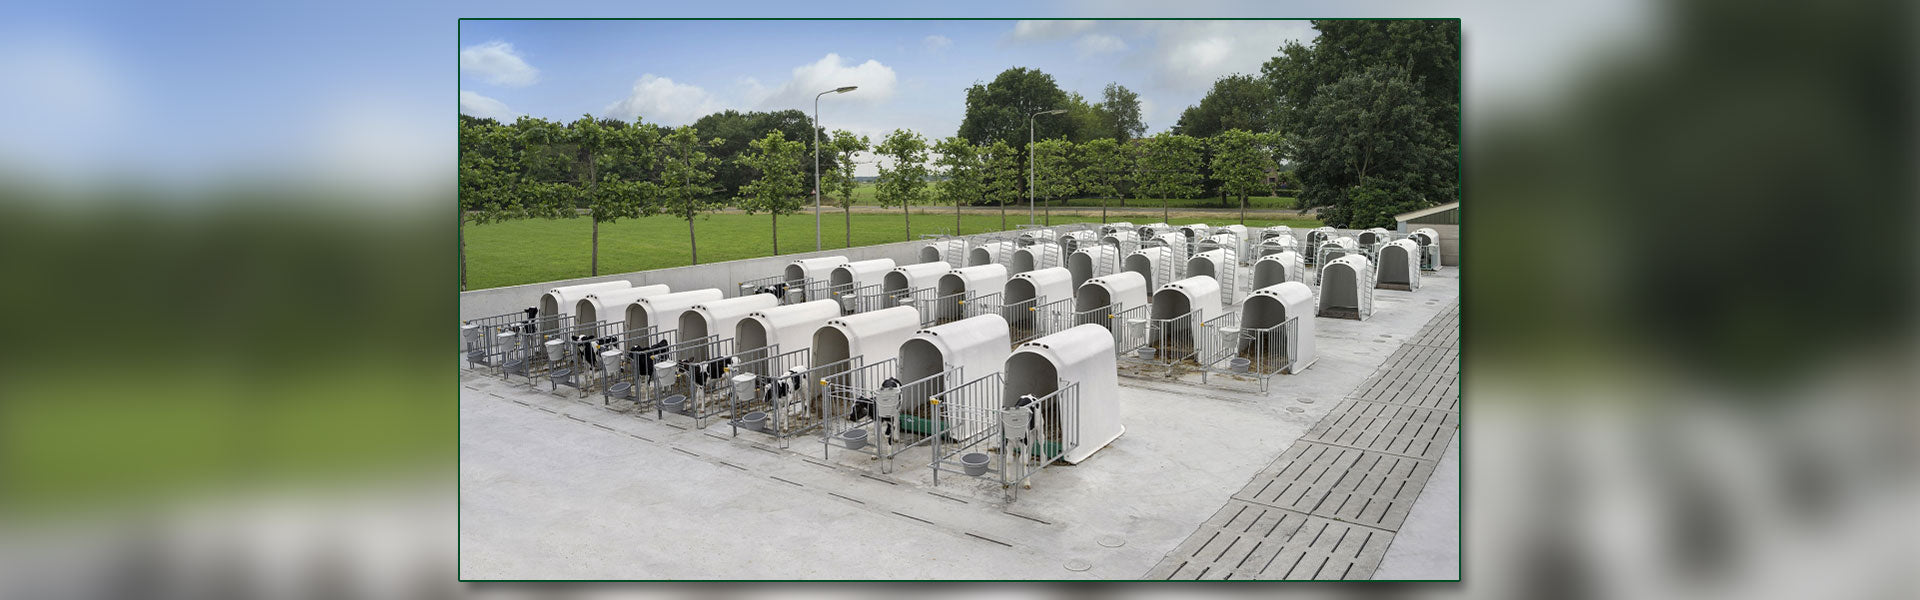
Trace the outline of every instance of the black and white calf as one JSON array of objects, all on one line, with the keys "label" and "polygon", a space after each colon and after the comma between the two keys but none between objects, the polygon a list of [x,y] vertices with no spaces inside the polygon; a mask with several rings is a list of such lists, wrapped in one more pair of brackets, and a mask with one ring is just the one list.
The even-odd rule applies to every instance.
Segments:
[{"label": "black and white calf", "polygon": [[1031,489],[1031,481],[1026,479],[1031,470],[1031,464],[1041,458],[1045,451],[1043,447],[1045,424],[1044,415],[1038,398],[1030,394],[1020,397],[1011,408],[1002,409],[1001,424],[1005,441],[1002,454],[1006,467],[1006,476],[1011,480],[1023,480],[1025,488]]}]

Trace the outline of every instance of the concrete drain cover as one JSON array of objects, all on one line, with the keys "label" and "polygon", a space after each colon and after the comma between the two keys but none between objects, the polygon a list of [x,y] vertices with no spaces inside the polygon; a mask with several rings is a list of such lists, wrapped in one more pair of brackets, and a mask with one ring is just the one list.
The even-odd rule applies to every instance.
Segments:
[{"label": "concrete drain cover", "polygon": [[1071,559],[1064,564],[1065,568],[1071,571],[1082,572],[1089,570],[1091,568],[1091,564],[1087,561],[1076,559]]},{"label": "concrete drain cover", "polygon": [[1290,406],[1285,408],[1288,412],[1299,413],[1305,412],[1303,408],[1296,406]]},{"label": "concrete drain cover", "polygon": [[1104,536],[1097,541],[1102,546],[1110,548],[1117,548],[1125,545],[1125,540],[1115,536]]},{"label": "concrete drain cover", "polygon": [[1302,398],[1297,401],[1304,404],[1311,404],[1315,402],[1312,398]]}]

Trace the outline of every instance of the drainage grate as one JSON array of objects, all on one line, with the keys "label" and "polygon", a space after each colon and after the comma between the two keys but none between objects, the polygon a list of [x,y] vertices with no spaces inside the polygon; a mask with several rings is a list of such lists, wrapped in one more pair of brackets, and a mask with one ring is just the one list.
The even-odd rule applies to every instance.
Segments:
[{"label": "drainage grate", "polygon": [[1389,369],[1452,374],[1458,372],[1458,350],[1441,347],[1406,344],[1397,349],[1382,365],[1381,369]]},{"label": "drainage grate", "polygon": [[1304,436],[1302,440],[1408,456],[1437,462],[1444,453],[1457,428],[1458,414],[1453,412],[1404,405],[1379,403],[1348,399],[1343,401]]},{"label": "drainage grate", "polygon": [[1145,575],[1150,579],[1338,579],[1367,577],[1377,567],[1394,533],[1234,499]]},{"label": "drainage grate", "polygon": [[1440,410],[1458,410],[1458,384],[1456,375],[1402,370],[1382,370],[1375,371],[1359,388],[1349,394],[1349,398],[1378,402],[1409,405]]},{"label": "drainage grate", "polygon": [[1407,457],[1305,441],[1300,441],[1282,454],[1279,460],[1258,475],[1232,498],[1384,529],[1397,529],[1404,520],[1434,467],[1434,463]]}]

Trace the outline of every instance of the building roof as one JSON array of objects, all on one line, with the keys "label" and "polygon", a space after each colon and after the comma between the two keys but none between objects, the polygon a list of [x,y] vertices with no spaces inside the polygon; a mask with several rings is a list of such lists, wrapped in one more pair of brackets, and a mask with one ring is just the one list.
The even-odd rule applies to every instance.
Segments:
[{"label": "building roof", "polygon": [[1457,201],[1407,213],[1396,215],[1395,219],[1399,222],[1403,222],[1448,211],[1453,210],[1457,210],[1461,203]]}]

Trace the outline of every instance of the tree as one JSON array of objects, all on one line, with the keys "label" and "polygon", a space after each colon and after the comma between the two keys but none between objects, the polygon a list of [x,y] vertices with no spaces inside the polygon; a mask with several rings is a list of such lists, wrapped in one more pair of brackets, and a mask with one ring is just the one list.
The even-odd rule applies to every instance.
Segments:
[{"label": "tree", "polygon": [[1099,105],[1088,103],[1079,93],[1069,93],[1066,106],[1067,114],[1058,117],[1072,122],[1072,126],[1066,139],[1074,143],[1082,143],[1094,139],[1111,139],[1115,135],[1110,126],[1109,118]]},{"label": "tree", "polygon": [[459,125],[459,158],[458,202],[461,209],[461,228],[458,251],[459,285],[463,291],[466,285],[466,264],[464,252],[464,224],[480,225],[527,217],[527,212],[518,193],[518,176],[514,167],[518,160],[513,151],[512,132],[490,119],[476,119],[462,114]]},{"label": "tree", "polygon": [[1218,181],[1223,192],[1239,200],[1241,211],[1241,225],[1245,224],[1248,196],[1257,191],[1270,191],[1265,177],[1268,170],[1277,167],[1268,148],[1273,144],[1273,135],[1264,133],[1258,134],[1241,129],[1229,129],[1209,139],[1208,144],[1212,150],[1211,164],[1212,176]]},{"label": "tree", "polygon": [[802,157],[807,151],[806,144],[798,141],[788,141],[780,130],[773,130],[764,137],[750,143],[748,151],[740,155],[739,162],[757,173],[757,177],[741,187],[738,201],[748,214],[767,212],[772,218],[772,238],[773,254],[778,255],[778,217],[783,214],[793,214],[801,209],[803,196],[807,190],[806,174],[802,169]]},{"label": "tree", "polygon": [[1163,220],[1170,220],[1170,200],[1176,198],[1192,198],[1202,193],[1202,178],[1200,173],[1202,144],[1199,139],[1169,132],[1162,133],[1143,139],[1138,157],[1137,196],[1162,198],[1163,204]]},{"label": "tree", "polygon": [[1131,169],[1131,157],[1124,146],[1112,139],[1095,139],[1079,146],[1081,166],[1076,175],[1084,193],[1101,199],[1101,221],[1107,222],[1107,200],[1118,197]]},{"label": "tree", "polygon": [[924,138],[910,130],[895,130],[876,148],[876,153],[890,160],[890,167],[885,161],[879,171],[879,179],[876,185],[876,199],[882,207],[901,206],[908,240],[912,239],[910,216],[910,205],[926,202],[929,172],[926,163],[928,156],[928,146]]},{"label": "tree", "polygon": [[1107,121],[1107,130],[1116,141],[1123,143],[1139,138],[1144,134],[1146,126],[1142,118],[1142,109],[1138,94],[1119,84],[1110,82],[1103,90],[1103,99],[1099,106]]},{"label": "tree", "polygon": [[[613,223],[622,218],[639,218],[658,187],[650,181],[623,181],[611,174],[602,175],[602,165],[617,163],[646,164],[655,140],[652,128],[627,128],[623,122],[616,128],[587,114],[567,125],[566,138],[575,152],[575,183],[579,188],[576,198],[585,202],[591,225],[590,275],[597,276],[599,230],[602,223]],[[578,215],[576,211],[569,211],[568,216]]]},{"label": "tree", "polygon": [[1217,79],[1210,90],[1199,103],[1186,109],[1173,129],[1174,132],[1197,137],[1208,138],[1230,129],[1240,129],[1252,132],[1262,132],[1278,130],[1274,115],[1278,107],[1272,87],[1260,79],[1247,75],[1233,75]]},{"label": "tree", "polygon": [[1000,230],[1007,230],[1007,205],[1020,199],[1024,180],[1023,165],[1019,155],[1012,146],[1004,142],[995,142],[984,148],[981,157],[983,180],[982,199],[1000,205],[1001,219]]},{"label": "tree", "polygon": [[853,196],[858,184],[855,178],[855,154],[867,151],[871,148],[869,139],[846,130],[835,130],[824,149],[832,154],[831,167],[822,172],[822,193],[838,196],[838,206],[843,209],[845,223],[846,247],[851,247],[851,207],[853,203]]},{"label": "tree", "polygon": [[1290,137],[1286,148],[1299,166],[1296,171],[1302,185],[1300,206],[1325,206],[1320,215],[1331,226],[1359,228],[1390,226],[1396,214],[1453,201],[1456,192],[1454,144],[1424,122],[1428,111],[1416,85],[1399,67],[1375,67],[1343,78],[1320,90],[1302,113],[1303,127]]},{"label": "tree", "polygon": [[[815,131],[808,113],[795,109],[768,112],[741,112],[730,110],[709,114],[694,122],[693,126],[705,135],[724,139],[723,143],[709,150],[710,154],[721,161],[716,165],[713,182],[717,193],[730,197],[744,196],[741,188],[754,178],[756,170],[740,160],[752,143],[765,137],[769,132],[780,131],[787,140],[802,142],[806,153],[811,154]],[[823,169],[827,157],[823,151]]]},{"label": "tree", "polygon": [[1403,70],[1420,95],[1428,100],[1424,120],[1452,140],[1457,132],[1459,108],[1459,22],[1455,20],[1338,20],[1312,22],[1318,33],[1311,47],[1292,42],[1262,67],[1262,75],[1275,94],[1280,122],[1285,132],[1306,124],[1304,112],[1320,88],[1374,67],[1392,66]]},{"label": "tree", "polygon": [[[1004,141],[1017,150],[1027,139],[1029,119],[1034,113],[1068,107],[1068,95],[1058,87],[1053,77],[1038,70],[1017,67],[1002,71],[990,84],[974,84],[966,93],[966,112],[957,135],[979,146]],[[1071,119],[1043,119],[1036,123],[1038,140],[1070,136],[1074,123]]]},{"label": "tree", "polygon": [[951,203],[955,209],[955,235],[961,235],[961,204],[979,199],[984,193],[985,183],[979,148],[959,136],[953,136],[940,140],[933,149],[938,155],[933,164],[948,178],[938,189],[938,200],[943,203]]},{"label": "tree", "polygon": [[694,219],[698,214],[719,208],[718,204],[707,199],[714,190],[709,184],[714,175],[713,167],[718,161],[703,149],[719,145],[724,141],[716,138],[701,141],[696,127],[690,125],[676,128],[661,140],[660,209],[672,210],[688,222],[691,264],[698,264]]},{"label": "tree", "polygon": [[1038,141],[1032,150],[1034,154],[1034,194],[1043,200],[1043,206],[1046,210],[1046,220],[1042,223],[1050,226],[1050,204],[1052,200],[1068,196],[1079,191],[1073,181],[1075,145],[1064,138]]}]

